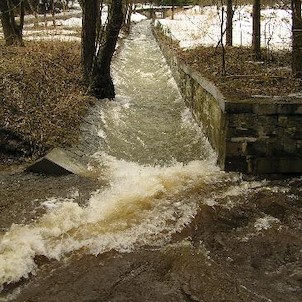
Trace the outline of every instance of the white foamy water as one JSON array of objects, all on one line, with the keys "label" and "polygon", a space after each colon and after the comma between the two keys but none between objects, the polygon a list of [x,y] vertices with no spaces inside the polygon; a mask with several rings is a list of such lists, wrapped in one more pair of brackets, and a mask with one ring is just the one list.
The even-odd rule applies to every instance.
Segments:
[{"label": "white foamy water", "polygon": [[280,220],[274,217],[268,215],[264,215],[266,216],[257,219],[254,225],[254,226],[257,231],[266,230],[272,227],[273,224],[280,224]]},{"label": "white foamy water", "polygon": [[206,162],[195,161],[185,165],[178,163],[170,167],[161,167],[141,166],[135,163],[119,161],[111,157],[103,158],[106,162],[111,183],[110,188],[100,191],[94,192],[87,206],[83,208],[71,201],[64,201],[48,207],[48,212],[34,223],[27,225],[13,225],[1,240],[0,249],[0,284],[15,282],[22,278],[35,273],[36,265],[34,260],[36,256],[43,255],[51,259],[60,259],[67,254],[80,249],[87,253],[97,254],[114,249],[118,251],[128,251],[137,246],[147,244],[154,244],[161,245],[174,233],[179,231],[190,222],[191,218],[195,215],[197,206],[195,202],[181,198],[181,194],[190,187],[205,186],[214,179],[213,172],[217,178],[218,169]]}]

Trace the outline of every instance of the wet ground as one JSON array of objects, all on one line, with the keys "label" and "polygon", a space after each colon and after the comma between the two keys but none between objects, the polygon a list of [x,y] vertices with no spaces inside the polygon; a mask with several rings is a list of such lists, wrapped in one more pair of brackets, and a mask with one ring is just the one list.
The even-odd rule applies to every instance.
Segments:
[{"label": "wet ground", "polygon": [[46,200],[59,199],[65,199],[72,198],[76,202],[82,205],[86,204],[90,197],[90,193],[101,187],[101,183],[98,181],[93,179],[85,178],[75,175],[71,175],[59,177],[44,176],[27,173],[13,173],[15,174],[0,173],[0,211],[1,215],[0,224],[0,231],[6,231],[13,223],[18,224],[25,224],[29,223],[45,213],[47,207],[42,205]]}]

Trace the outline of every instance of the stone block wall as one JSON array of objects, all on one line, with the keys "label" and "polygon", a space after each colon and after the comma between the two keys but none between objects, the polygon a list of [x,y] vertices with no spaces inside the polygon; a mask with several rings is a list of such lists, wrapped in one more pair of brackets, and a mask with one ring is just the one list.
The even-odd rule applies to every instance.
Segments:
[{"label": "stone block wall", "polygon": [[302,173],[302,150],[301,146],[302,138],[302,104],[301,99],[293,96],[284,99],[280,98],[255,98],[238,103],[226,102],[226,149],[225,168],[228,170],[237,170],[249,173],[257,174],[282,173]]},{"label": "stone block wall", "polygon": [[160,46],[172,71],[181,93],[187,105],[192,111],[196,121],[201,127],[218,156],[218,163],[222,169],[229,171],[238,171],[249,174],[283,174],[302,173],[302,97],[294,96],[283,98],[278,97],[270,98],[264,97],[252,98],[234,102],[228,101],[214,84],[186,65],[178,61],[169,47],[158,40]]}]

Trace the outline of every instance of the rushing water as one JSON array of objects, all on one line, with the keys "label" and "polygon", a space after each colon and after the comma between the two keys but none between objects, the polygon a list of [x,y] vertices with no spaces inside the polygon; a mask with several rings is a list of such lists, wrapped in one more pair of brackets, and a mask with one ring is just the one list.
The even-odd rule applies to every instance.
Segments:
[{"label": "rushing water", "polygon": [[194,125],[190,112],[185,107],[170,71],[150,31],[150,27],[146,27],[146,23],[142,23],[136,26],[125,44],[121,53],[115,61],[113,72],[117,90],[117,96],[116,101],[105,103],[101,111],[102,124],[98,134],[104,139],[104,143],[101,147],[102,151],[117,158],[142,164],[161,165],[170,165],[174,162],[188,163],[193,160],[210,159],[211,151],[208,143],[203,139],[199,129]]},{"label": "rushing water", "polygon": [[[116,101],[104,101],[94,107],[87,119],[82,142],[74,152],[86,153],[96,172],[97,181],[90,186],[72,177],[60,179],[66,184],[54,194],[45,195],[45,191],[57,185],[58,180],[36,176],[9,176],[21,178],[17,182],[31,186],[31,190],[35,190],[35,181],[44,186],[43,193],[34,196],[27,201],[28,207],[23,210],[24,220],[17,219],[18,224],[4,225],[0,248],[0,284],[13,283],[38,272],[37,257],[42,256],[60,261],[73,252],[96,255],[113,250],[121,252],[128,252],[142,246],[160,247],[168,243],[172,236],[188,225],[196,214],[201,203],[211,206],[215,205],[217,199],[221,199],[231,209],[233,200],[228,198],[262,186],[261,182],[242,182],[238,174],[228,174],[219,170],[215,163],[215,155],[200,130],[195,124],[190,113],[186,108],[164,59],[152,35],[149,22],[145,21],[135,25],[131,34],[125,41],[122,50],[114,61],[113,73],[117,92]],[[83,187],[87,195],[80,194]],[[44,185],[53,181],[53,185]]]},{"label": "rushing water", "polygon": [[32,223],[24,225],[13,225],[2,238],[0,260],[0,284],[15,282],[36,270],[35,258],[38,254],[53,259],[61,259],[64,255],[77,250],[95,254],[113,249],[123,251],[129,250],[138,244],[162,244],[173,233],[179,230],[188,223],[196,211],[195,202],[171,202],[181,191],[189,187],[202,186],[218,172],[215,162],[215,157],[209,145],[193,122],[191,115],[185,106],[174,81],[162,55],[152,35],[149,23],[144,22],[137,25],[127,40],[120,55],[115,59],[113,71],[118,97],[113,101],[105,101],[93,109],[92,115],[97,123],[93,125],[95,134],[93,143],[97,145],[98,151],[90,156],[101,165],[100,181],[105,180],[110,184],[108,188],[95,190],[84,207],[75,202],[72,197],[65,199],[48,199],[41,203],[47,209],[47,213]]}]

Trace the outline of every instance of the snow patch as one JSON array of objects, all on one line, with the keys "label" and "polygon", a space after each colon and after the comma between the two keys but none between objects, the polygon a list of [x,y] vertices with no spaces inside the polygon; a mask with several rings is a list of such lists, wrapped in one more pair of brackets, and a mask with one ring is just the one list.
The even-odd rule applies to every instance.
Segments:
[{"label": "snow patch", "polygon": [[[218,44],[221,34],[221,19],[222,15],[220,10],[215,6],[210,6],[202,7],[196,6],[192,8],[175,14],[174,20],[166,19],[162,19],[155,22],[161,25],[165,33],[173,39],[179,42],[180,47],[185,48],[193,48],[200,45],[215,46]],[[274,9],[266,8],[261,10],[261,45],[270,49],[291,49],[291,11],[283,9]],[[238,6],[234,13],[233,22],[233,46],[250,46],[252,39],[252,5],[246,6]]]}]

